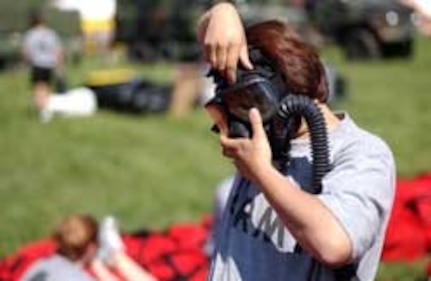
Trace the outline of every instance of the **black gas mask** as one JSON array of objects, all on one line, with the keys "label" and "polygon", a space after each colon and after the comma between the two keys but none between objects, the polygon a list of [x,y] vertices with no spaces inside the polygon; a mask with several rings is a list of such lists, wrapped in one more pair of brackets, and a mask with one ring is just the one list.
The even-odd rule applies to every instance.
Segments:
[{"label": "black gas mask", "polygon": [[252,135],[250,122],[248,118],[249,110],[254,107],[258,109],[261,115],[265,127],[269,130],[269,124],[278,110],[280,100],[288,91],[283,80],[281,75],[267,58],[256,48],[249,48],[249,56],[254,66],[254,70],[248,70],[238,67],[237,74],[237,82],[234,84],[229,84],[226,79],[215,70],[210,71],[209,76],[212,76],[216,85],[215,96],[209,103],[214,103],[221,106],[227,119],[229,132],[229,136],[233,138],[246,138]]},{"label": "black gas mask", "polygon": [[[296,133],[302,120],[306,120],[310,133],[314,171],[314,184],[320,186],[321,177],[329,170],[329,161],[325,122],[319,108],[313,100],[303,95],[297,95],[290,91],[288,84],[273,62],[262,54],[261,50],[249,46],[249,54],[254,70],[246,70],[239,65],[237,72],[237,83],[229,84],[227,80],[215,70],[210,71],[209,76],[213,77],[216,85],[215,96],[207,105],[217,104],[222,110],[227,122],[229,136],[233,138],[250,138],[253,134],[248,115],[251,108],[257,108],[261,114],[263,123],[272,151],[274,166],[281,171],[288,168],[289,160],[290,142]],[[217,131],[217,127],[213,127],[213,131]]]}]

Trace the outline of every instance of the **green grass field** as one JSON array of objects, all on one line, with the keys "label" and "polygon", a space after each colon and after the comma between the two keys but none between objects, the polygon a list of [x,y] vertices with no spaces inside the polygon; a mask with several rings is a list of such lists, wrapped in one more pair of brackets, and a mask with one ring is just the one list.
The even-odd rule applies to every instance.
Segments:
[{"label": "green grass field", "polygon": [[[131,116],[108,112],[99,112],[95,117],[84,119],[55,119],[49,124],[40,124],[31,108],[26,72],[21,70],[0,74],[0,257],[10,253],[24,243],[48,236],[55,222],[68,213],[87,212],[100,218],[107,214],[113,214],[120,220],[123,231],[131,231],[144,228],[162,229],[174,221],[198,221],[202,215],[211,211],[213,189],[218,182],[234,171],[231,165],[220,155],[217,139],[209,130],[211,123],[204,111],[198,109],[184,119],[175,119],[164,116]],[[431,135],[428,131],[431,127],[431,40],[419,39],[415,58],[409,61],[397,60],[386,62],[360,63],[346,63],[336,49],[325,52],[324,57],[331,62],[348,78],[349,96],[333,107],[347,110],[359,124],[383,137],[393,149],[397,161],[398,175],[405,177],[413,176],[424,171],[431,171]],[[383,265],[379,280],[413,280],[415,275],[420,274],[421,268],[415,265]],[[156,66],[131,66],[147,77],[163,82],[169,82],[172,73],[169,65]],[[93,61],[67,70],[71,85],[80,85],[90,70],[105,67],[102,63]]]}]

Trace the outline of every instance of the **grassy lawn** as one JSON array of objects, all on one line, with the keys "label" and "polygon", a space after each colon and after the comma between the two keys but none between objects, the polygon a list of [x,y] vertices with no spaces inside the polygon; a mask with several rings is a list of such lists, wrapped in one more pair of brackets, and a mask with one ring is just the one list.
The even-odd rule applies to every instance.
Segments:
[{"label": "grassy lawn", "polygon": [[[232,172],[231,167],[219,156],[216,138],[209,132],[210,124],[204,112],[198,110],[180,121],[164,116],[130,116],[107,112],[100,112],[92,119],[56,119],[48,124],[40,124],[30,106],[30,99],[25,72],[19,71],[4,74],[0,78],[0,126],[1,130],[0,147],[0,256],[13,250],[24,242],[47,236],[54,223],[66,214],[78,212],[89,212],[100,218],[109,213],[118,217],[123,228],[130,231],[146,227],[161,228],[175,221],[196,220],[211,210],[213,188],[217,182]],[[169,66],[161,66],[162,71],[143,68],[139,69],[161,81],[169,79]],[[77,85],[83,80],[90,67],[83,65],[71,73],[71,83]],[[97,62],[91,67],[99,67]]]},{"label": "grassy lawn", "polygon": [[363,126],[383,137],[393,149],[397,162],[399,176],[413,176],[420,172],[430,171],[431,141],[431,134],[427,134],[427,129],[431,128],[431,97],[430,93],[431,83],[430,77],[431,63],[431,40],[422,39],[417,42],[414,60],[397,60],[381,63],[367,63],[347,64],[335,53],[328,54],[335,64],[339,66],[339,70],[346,75],[349,81],[349,99],[336,106],[348,110],[353,117]]},{"label": "grassy lawn", "polygon": [[[100,218],[107,214],[116,215],[125,231],[131,231],[143,228],[162,228],[173,222],[189,220],[196,221],[204,214],[211,211],[213,190],[216,184],[234,170],[220,155],[217,138],[209,132],[210,122],[205,112],[199,109],[183,119],[175,119],[164,116],[131,116],[101,111],[94,117],[86,119],[55,119],[49,124],[40,124],[31,108],[26,72],[18,70],[0,74],[0,257],[11,252],[24,243],[47,236],[55,223],[67,213],[88,212]],[[421,39],[418,43],[415,58],[408,61],[396,60],[387,62],[359,63],[346,63],[337,51],[332,50],[324,53],[324,57],[333,63],[348,80],[349,93],[347,98],[334,106],[339,109],[346,109],[358,123],[385,138],[394,151],[400,176],[409,177],[424,171],[430,171],[431,143],[431,92],[431,40]],[[422,269],[418,264],[410,265],[383,265],[379,280],[412,280]],[[102,63],[92,61],[69,69],[68,74],[72,87],[82,83],[90,70],[108,67]],[[137,71],[149,78],[162,82],[169,82],[172,74],[170,65],[137,67]]]}]

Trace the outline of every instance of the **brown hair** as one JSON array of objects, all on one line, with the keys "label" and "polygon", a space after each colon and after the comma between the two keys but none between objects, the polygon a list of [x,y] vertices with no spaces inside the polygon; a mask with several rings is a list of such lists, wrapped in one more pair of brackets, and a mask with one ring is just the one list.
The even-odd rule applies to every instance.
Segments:
[{"label": "brown hair", "polygon": [[328,88],[324,68],[317,54],[314,49],[303,41],[294,29],[279,21],[274,20],[252,25],[246,29],[246,33],[248,44],[259,49],[265,56],[273,62],[282,75],[290,90],[295,94],[305,95],[313,99],[317,99],[321,102],[326,102],[328,95]]},{"label": "brown hair", "polygon": [[62,220],[54,232],[53,237],[57,244],[57,253],[64,256],[72,261],[77,261],[84,256],[89,245],[97,243],[97,236],[98,226],[96,221],[92,216],[81,214],[76,215],[72,215]]},{"label": "brown hair", "polygon": [[41,10],[35,9],[37,10],[32,10],[29,15],[29,23],[30,27],[35,27],[42,24],[45,24],[45,22],[43,14]]}]

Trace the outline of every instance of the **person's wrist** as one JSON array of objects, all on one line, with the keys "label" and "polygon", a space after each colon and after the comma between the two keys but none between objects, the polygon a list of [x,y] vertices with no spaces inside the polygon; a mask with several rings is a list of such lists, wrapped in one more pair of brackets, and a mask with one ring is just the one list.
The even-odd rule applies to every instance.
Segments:
[{"label": "person's wrist", "polygon": [[255,181],[259,184],[262,183],[266,177],[272,173],[272,170],[274,170],[274,168],[271,162],[261,161],[260,160],[253,170],[254,177]]}]

